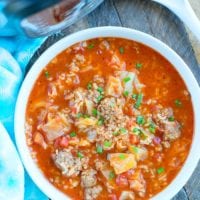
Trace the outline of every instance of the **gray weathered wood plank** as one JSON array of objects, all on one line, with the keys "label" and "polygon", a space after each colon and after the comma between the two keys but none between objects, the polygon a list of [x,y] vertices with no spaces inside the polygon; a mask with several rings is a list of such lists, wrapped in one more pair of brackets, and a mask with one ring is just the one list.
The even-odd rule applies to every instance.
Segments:
[{"label": "gray weathered wood plank", "polygon": [[[189,41],[188,36],[185,30],[183,23],[173,14],[167,9],[151,1],[147,0],[106,0],[105,2],[89,15],[67,29],[62,31],[59,33],[49,37],[43,45],[38,50],[30,61],[29,68],[41,54],[44,50],[61,38],[71,33],[87,28],[91,27],[112,25],[117,26],[123,26],[133,28],[150,34],[164,42],[177,52],[183,59],[188,65],[194,74],[200,84],[200,70],[196,61],[193,50]],[[199,164],[193,175],[186,185],[172,200],[200,200],[200,164]]]}]

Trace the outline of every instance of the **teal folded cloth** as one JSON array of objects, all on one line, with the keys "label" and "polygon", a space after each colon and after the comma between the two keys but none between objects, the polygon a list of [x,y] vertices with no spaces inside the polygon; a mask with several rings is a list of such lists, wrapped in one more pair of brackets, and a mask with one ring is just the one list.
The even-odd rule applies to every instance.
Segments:
[{"label": "teal folded cloth", "polygon": [[[12,141],[15,145],[14,136],[14,113],[16,100],[18,95],[19,89],[24,77],[26,68],[27,65],[34,53],[43,42],[47,38],[30,39],[20,32],[18,27],[17,22],[9,20],[3,13],[3,9],[8,1],[0,1],[0,112],[0,120],[4,125],[8,132]],[[48,199],[37,187],[32,181],[25,171],[25,175],[20,177],[25,178],[24,192],[24,200],[46,200]],[[4,158],[1,162],[0,165],[2,165],[8,161]],[[3,190],[0,183],[0,190],[2,194]],[[2,180],[0,175],[0,182],[8,180]],[[6,186],[10,187],[10,183]],[[0,193],[0,200],[2,198]],[[10,199],[8,195],[8,199]],[[0,172],[3,173],[3,171]],[[23,173],[23,171],[20,172]]]}]

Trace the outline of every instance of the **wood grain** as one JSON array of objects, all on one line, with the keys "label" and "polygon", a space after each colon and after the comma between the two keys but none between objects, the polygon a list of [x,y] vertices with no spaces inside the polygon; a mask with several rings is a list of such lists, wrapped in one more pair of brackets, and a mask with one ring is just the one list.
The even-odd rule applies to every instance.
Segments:
[{"label": "wood grain", "polygon": [[[192,33],[189,29],[186,29],[189,35],[190,40],[195,52],[196,57],[198,61],[199,67],[200,65],[200,41],[197,40],[197,39]],[[190,3],[196,14],[200,21],[200,0],[189,0]]]},{"label": "wood grain", "polygon": [[[175,52],[179,54],[182,58],[188,65],[192,71],[200,85],[200,69],[194,54],[194,52],[189,40],[188,35],[182,22],[173,14],[167,9],[159,5],[148,0],[106,0],[105,2],[89,15],[67,29],[59,33],[49,37],[45,42],[38,50],[30,61],[29,68],[41,54],[42,52],[58,40],[63,37],[74,32],[87,28],[91,27],[112,25],[115,26],[121,26],[133,28],[150,34],[164,42],[172,48]],[[200,162],[193,175],[186,185],[172,200],[200,200]]]}]

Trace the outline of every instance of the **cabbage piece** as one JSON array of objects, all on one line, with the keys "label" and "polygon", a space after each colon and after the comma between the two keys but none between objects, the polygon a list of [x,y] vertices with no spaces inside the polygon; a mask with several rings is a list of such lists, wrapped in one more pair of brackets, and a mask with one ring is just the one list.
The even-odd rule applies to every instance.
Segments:
[{"label": "cabbage piece", "polygon": [[120,194],[119,200],[135,200],[135,195],[133,191],[122,191],[121,196]]},{"label": "cabbage piece", "polygon": [[33,140],[36,144],[38,144],[45,149],[47,148],[47,145],[42,134],[38,132],[37,131],[34,135]]},{"label": "cabbage piece", "polygon": [[140,83],[136,73],[132,72],[125,71],[121,71],[119,72],[120,76],[120,80],[121,79],[124,86],[124,91],[128,91],[130,95],[131,94],[133,93],[133,90],[136,90],[137,92],[141,92],[141,90],[144,86],[144,85]]},{"label": "cabbage piece", "polygon": [[133,154],[123,153],[113,153],[109,154],[110,165],[113,167],[116,174],[120,174],[129,170],[130,169],[135,168],[137,165],[137,163],[134,155]]},{"label": "cabbage piece", "polygon": [[79,129],[84,129],[96,126],[98,121],[96,118],[92,117],[88,118],[81,118],[77,119],[77,122],[76,120],[75,124]]},{"label": "cabbage piece", "polygon": [[135,145],[130,145],[129,147],[129,151],[134,154],[137,161],[144,160],[148,157],[148,152],[146,148],[144,147],[140,147],[142,148],[138,147],[134,146]]},{"label": "cabbage piece", "polygon": [[91,100],[85,99],[85,103],[87,112],[89,115],[92,115],[92,111],[94,107],[94,104]]},{"label": "cabbage piece", "polygon": [[109,76],[107,84],[106,83],[105,94],[107,96],[111,96],[118,97],[122,95],[123,90],[120,79],[113,76]]},{"label": "cabbage piece", "polygon": [[70,119],[67,118],[66,115],[62,114],[63,113],[59,113],[54,117],[48,117],[48,120],[46,124],[42,125],[41,126],[42,131],[44,131],[48,140],[48,141],[52,141],[66,133],[71,129]]}]

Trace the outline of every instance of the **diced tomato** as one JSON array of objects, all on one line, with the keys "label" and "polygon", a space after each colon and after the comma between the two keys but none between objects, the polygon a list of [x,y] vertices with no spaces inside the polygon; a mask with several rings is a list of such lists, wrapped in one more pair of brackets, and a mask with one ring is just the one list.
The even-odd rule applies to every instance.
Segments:
[{"label": "diced tomato", "polygon": [[139,140],[138,136],[133,134],[130,134],[129,139],[131,144],[138,144]]},{"label": "diced tomato", "polygon": [[69,137],[67,136],[62,136],[58,138],[57,138],[54,143],[54,146],[57,147],[62,147],[63,148],[68,147],[69,141]]},{"label": "diced tomato", "polygon": [[117,197],[117,195],[115,194],[109,194],[108,196],[110,200],[118,200]]},{"label": "diced tomato", "polygon": [[116,180],[116,184],[119,186],[124,187],[128,186],[128,181],[125,175],[121,174],[117,176]]},{"label": "diced tomato", "polygon": [[61,138],[60,143],[59,143],[61,147],[68,147],[69,141],[69,139],[68,138],[64,136],[64,137]]},{"label": "diced tomato", "polygon": [[127,128],[131,128],[132,127],[134,123],[133,120],[129,119],[131,120],[128,120],[126,126],[127,124]]},{"label": "diced tomato", "polygon": [[71,112],[75,114],[77,113],[77,108],[75,107],[71,107]]}]

